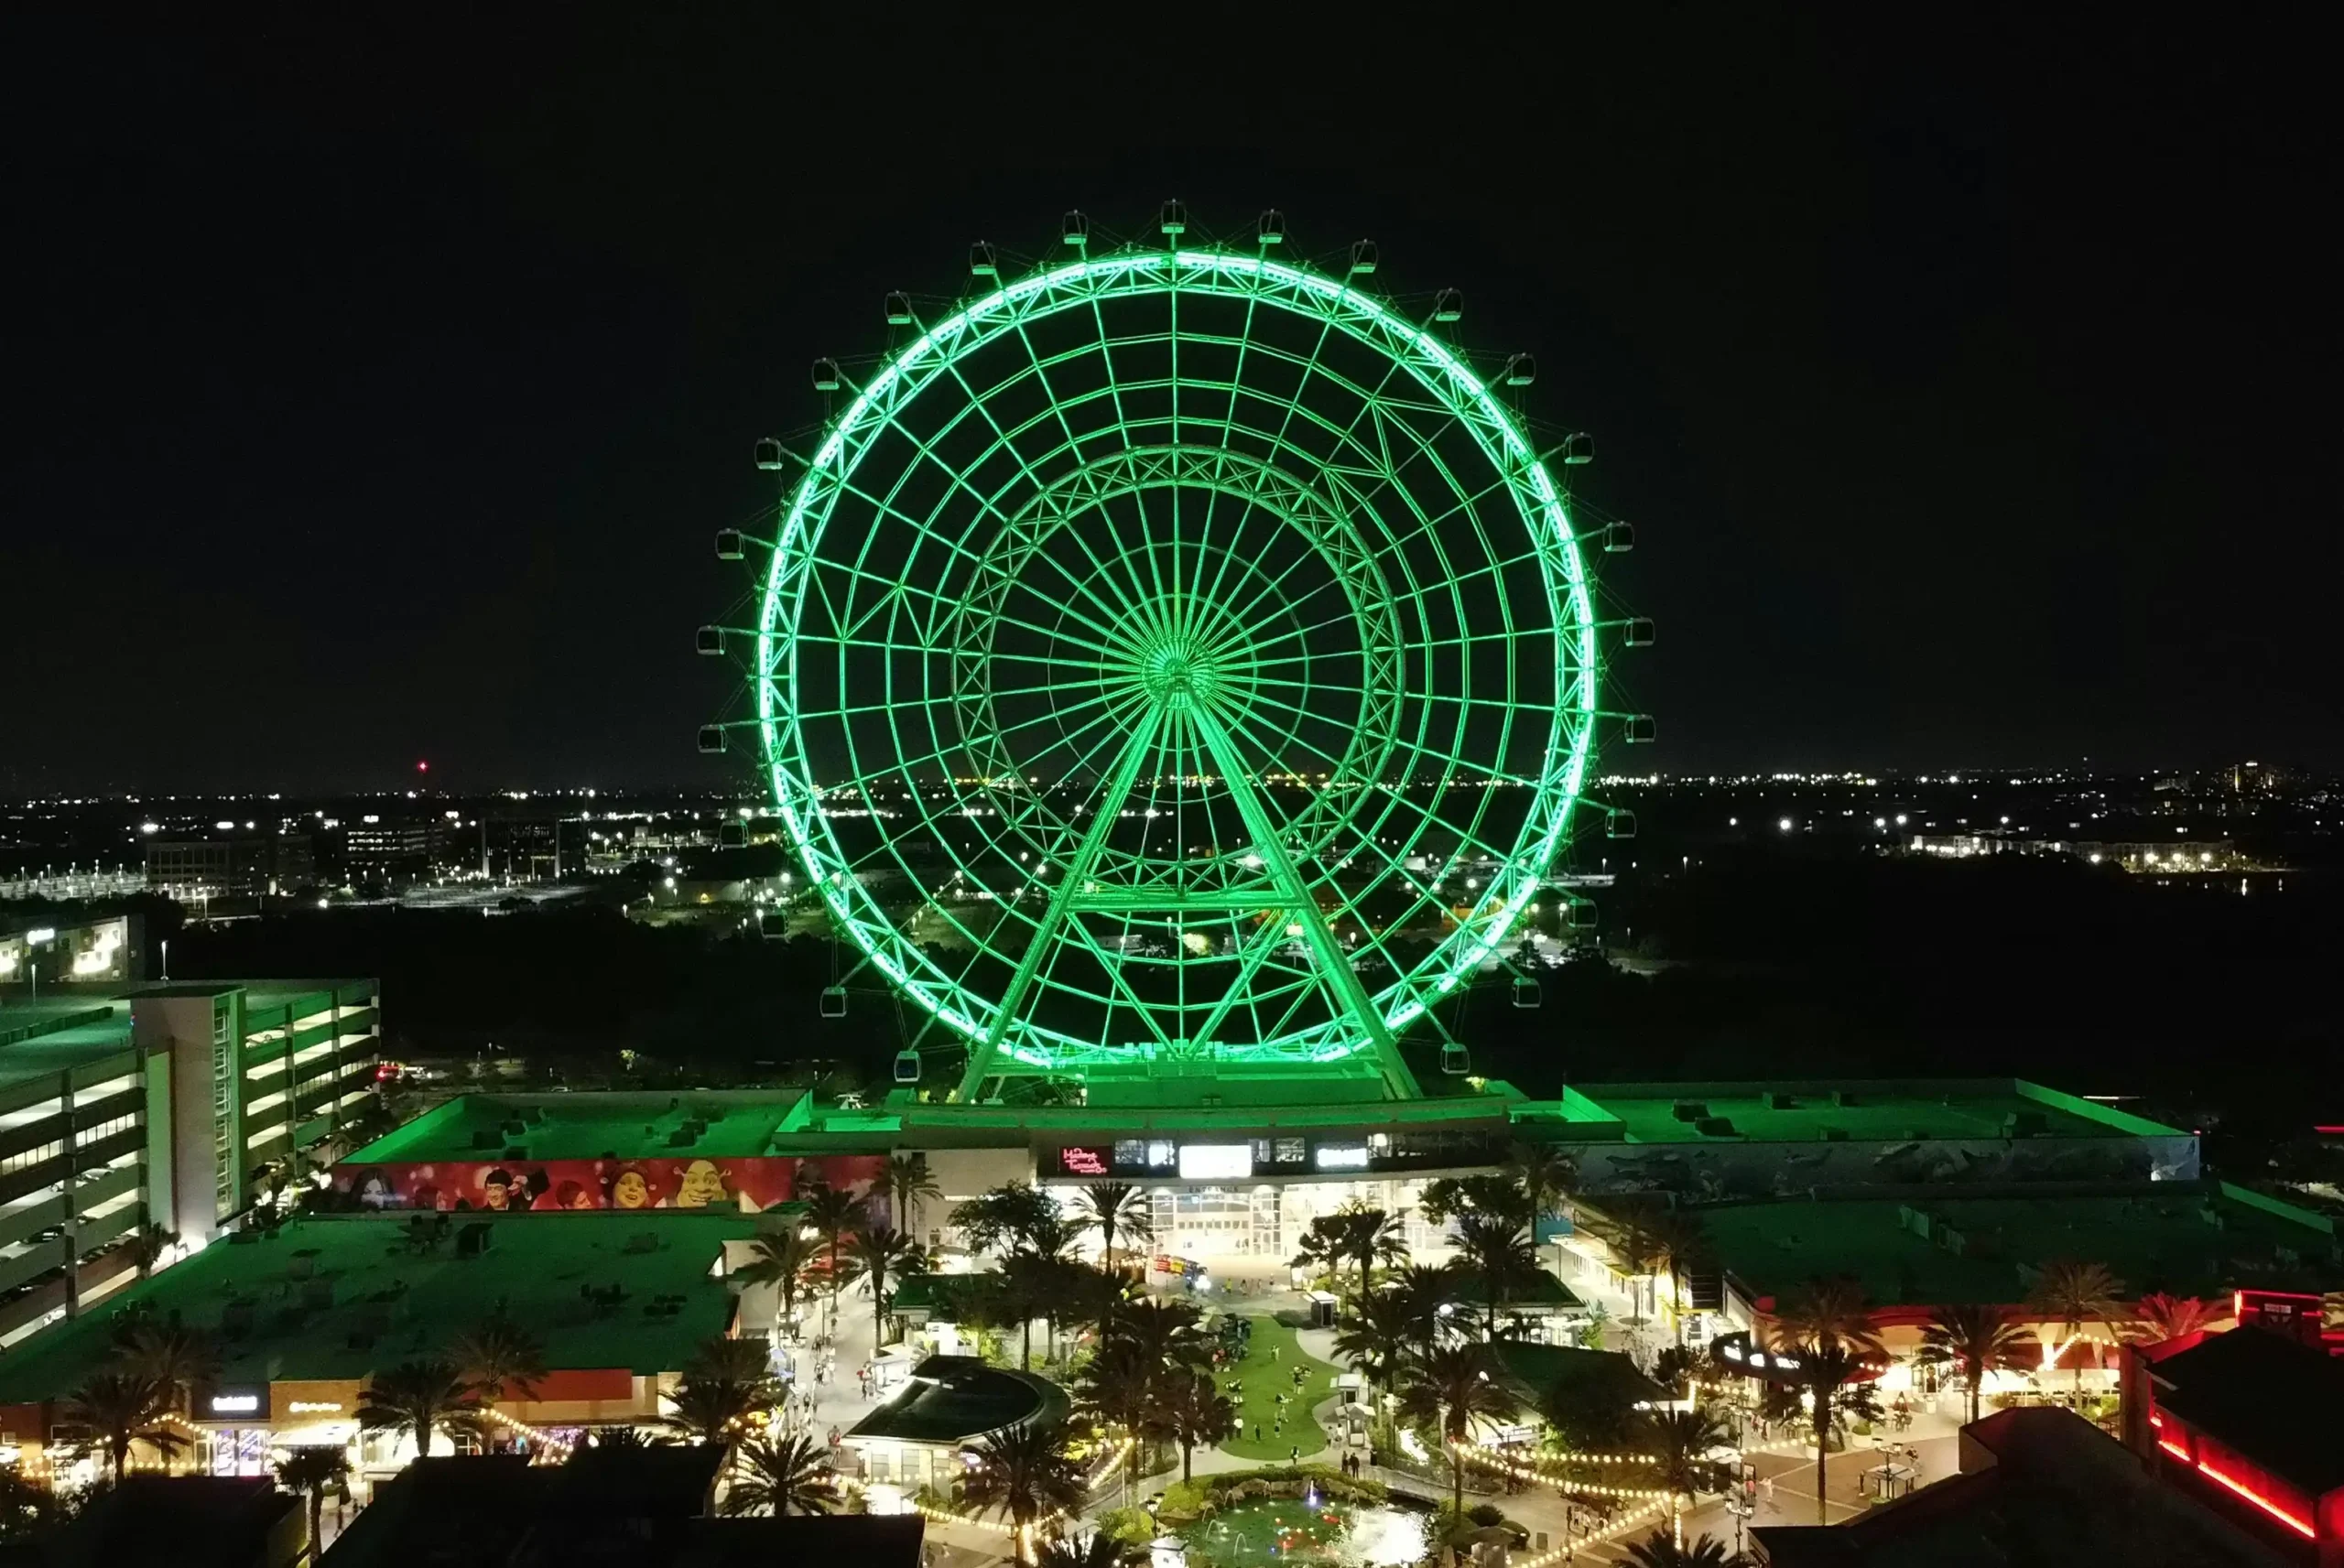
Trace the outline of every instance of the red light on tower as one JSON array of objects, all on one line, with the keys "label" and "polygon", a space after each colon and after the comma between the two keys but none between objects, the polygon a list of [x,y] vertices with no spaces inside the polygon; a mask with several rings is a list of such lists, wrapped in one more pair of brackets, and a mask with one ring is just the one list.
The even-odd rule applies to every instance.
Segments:
[{"label": "red light on tower", "polygon": [[429,762],[424,760],[418,760],[416,770],[420,773],[429,773]]}]

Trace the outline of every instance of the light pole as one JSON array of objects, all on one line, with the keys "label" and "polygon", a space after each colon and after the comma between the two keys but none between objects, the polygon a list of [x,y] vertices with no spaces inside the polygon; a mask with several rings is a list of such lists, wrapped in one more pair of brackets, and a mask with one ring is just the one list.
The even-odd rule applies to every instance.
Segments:
[{"label": "light pole", "polygon": [[29,986],[28,1000],[38,1001],[38,959],[35,948],[53,942],[57,934],[55,928],[43,927],[26,930],[24,934],[24,943]]}]

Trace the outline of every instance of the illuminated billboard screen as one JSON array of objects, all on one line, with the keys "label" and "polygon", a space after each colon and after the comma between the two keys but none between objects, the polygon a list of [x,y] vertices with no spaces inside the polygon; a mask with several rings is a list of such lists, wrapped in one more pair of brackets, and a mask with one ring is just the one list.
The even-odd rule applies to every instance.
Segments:
[{"label": "illuminated billboard screen", "polygon": [[1178,1151],[1178,1174],[1184,1180],[1205,1181],[1243,1179],[1253,1174],[1253,1149],[1250,1143],[1229,1144],[1181,1144]]}]

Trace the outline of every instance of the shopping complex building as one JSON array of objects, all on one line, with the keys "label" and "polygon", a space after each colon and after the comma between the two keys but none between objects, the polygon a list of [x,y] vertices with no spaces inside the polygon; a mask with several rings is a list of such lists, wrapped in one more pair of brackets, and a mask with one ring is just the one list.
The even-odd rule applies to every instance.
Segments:
[{"label": "shopping complex building", "polygon": [[[0,989],[0,1347],[71,1314],[136,1278],[141,1268],[201,1249],[273,1185],[275,1173],[298,1152],[321,1163],[368,1098],[379,1057],[377,989],[373,980],[212,981],[139,986],[100,977],[86,964],[79,979]],[[103,927],[19,933],[17,948],[36,961],[54,953],[71,975],[73,955],[100,950]],[[173,1236],[168,1247],[141,1236],[150,1225]]]},{"label": "shopping complex building", "polygon": [[1909,1185],[2194,1182],[2199,1172],[2194,1135],[2020,1080],[1597,1086],[1536,1101],[1498,1080],[1458,1080],[1459,1093],[1409,1100],[1360,1094],[1355,1081],[1094,1082],[1081,1105],[1040,1108],[929,1102],[901,1089],[870,1110],[762,1094],[464,1096],[352,1154],[333,1180],[369,1206],[463,1209],[729,1206],[751,1212],[787,1199],[815,1172],[833,1185],[872,1181],[888,1153],[922,1153],[948,1197],[920,1227],[930,1245],[949,1245],[941,1210],[1005,1181],[1033,1181],[1061,1191],[1102,1179],[1130,1181],[1148,1192],[1157,1249],[1229,1277],[1280,1278],[1312,1219],[1355,1201],[1409,1215],[1412,1250],[1439,1251],[1446,1232],[1419,1217],[1425,1182],[1497,1168],[1518,1142],[1557,1145],[1572,1158],[1578,1192],[1705,1203]]},{"label": "shopping complex building", "polygon": [[656,1422],[660,1400],[700,1341],[732,1329],[736,1305],[723,1281],[728,1243],[744,1243],[754,1225],[736,1215],[667,1215],[655,1228],[620,1215],[580,1217],[558,1225],[489,1217],[413,1227],[408,1217],[362,1214],[302,1217],[271,1229],[246,1228],[34,1338],[0,1361],[0,1439],[33,1474],[70,1483],[91,1477],[49,1474],[55,1465],[96,1464],[60,1406],[64,1396],[111,1361],[125,1315],[136,1311],[211,1330],[222,1352],[218,1377],[197,1390],[184,1426],[195,1468],[212,1475],[269,1475],[272,1448],[353,1444],[362,1472],[386,1475],[415,1457],[412,1433],[360,1433],[356,1413],[365,1381],[384,1366],[439,1353],[499,1307],[543,1343],[545,1370],[529,1399],[500,1401],[486,1447],[566,1449],[574,1428]]}]

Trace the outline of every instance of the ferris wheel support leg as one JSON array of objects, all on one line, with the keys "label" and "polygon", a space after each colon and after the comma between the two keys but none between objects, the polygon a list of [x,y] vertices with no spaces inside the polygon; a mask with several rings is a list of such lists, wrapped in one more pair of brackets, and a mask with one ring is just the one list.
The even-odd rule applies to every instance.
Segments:
[{"label": "ferris wheel support leg", "polygon": [[1153,744],[1160,723],[1160,715],[1151,708],[1141,719],[1118,759],[1112,779],[1097,798],[1101,803],[1091,825],[1069,859],[982,1042],[972,1044],[959,1098],[971,1104],[991,1070],[1024,996],[1037,977],[1053,936],[1095,866],[1117,822],[1116,806],[1130,795]]},{"label": "ferris wheel support leg", "polygon": [[1421,1091],[1401,1056],[1396,1040],[1340,947],[1318,914],[1317,903],[1288,853],[1228,736],[1215,718],[1199,707],[1190,713],[1272,881],[1294,903],[1306,941],[1312,950],[1327,987],[1342,1010],[1350,1013],[1372,1044],[1386,1091],[1394,1099],[1420,1098]]}]

